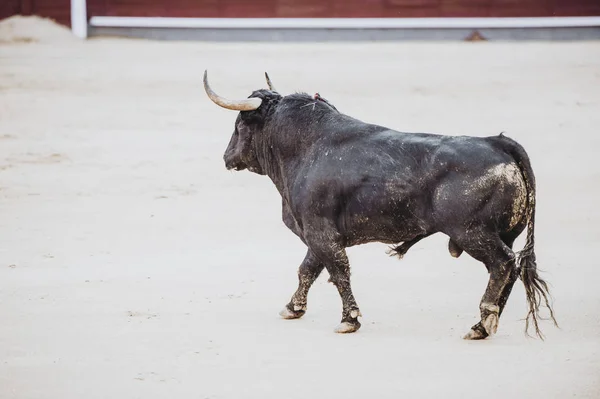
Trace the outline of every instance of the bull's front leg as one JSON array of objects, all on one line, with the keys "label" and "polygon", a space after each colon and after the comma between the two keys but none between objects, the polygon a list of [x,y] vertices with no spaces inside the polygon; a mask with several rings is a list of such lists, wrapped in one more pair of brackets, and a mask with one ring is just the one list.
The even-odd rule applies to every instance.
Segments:
[{"label": "bull's front leg", "polygon": [[361,315],[359,308],[352,292],[350,280],[350,267],[345,248],[335,243],[321,241],[309,243],[316,258],[322,262],[330,275],[329,282],[332,282],[338,290],[342,301],[342,314],[341,323],[333,330],[337,333],[349,333],[357,331],[361,325],[357,318]]},{"label": "bull's front leg", "polygon": [[299,283],[298,288],[287,305],[279,314],[286,319],[294,319],[302,317],[306,310],[307,299],[308,291],[323,269],[325,267],[330,275],[329,281],[335,285],[339,293],[342,300],[342,316],[341,323],[333,330],[337,333],[349,333],[357,331],[361,325],[358,318],[361,314],[351,289],[350,278],[350,271],[349,262],[344,248],[331,245],[320,246],[315,249],[309,249],[305,258],[298,271]]},{"label": "bull's front leg", "polygon": [[290,301],[280,313],[280,316],[286,319],[294,319],[302,317],[305,314],[307,305],[307,298],[309,290],[324,268],[324,264],[317,259],[310,249],[309,249],[304,260],[298,270],[298,277],[299,283],[296,291],[293,295]]},{"label": "bull's front leg", "polygon": [[309,288],[319,275],[323,268],[326,268],[330,276],[329,281],[336,285],[342,301],[342,314],[341,323],[333,330],[338,333],[349,333],[357,331],[361,325],[358,319],[361,314],[351,289],[350,278],[350,267],[345,248],[342,244],[342,238],[336,230],[336,225],[329,220],[322,218],[308,218],[304,220],[305,234],[301,235],[302,240],[309,248],[306,257],[299,270],[299,287],[290,302],[280,314],[287,318],[298,318],[304,314],[306,307],[306,299]]},{"label": "bull's front leg", "polygon": [[350,267],[346,252],[344,248],[340,248],[332,254],[324,264],[330,275],[329,281],[335,285],[340,295],[342,302],[342,316],[341,323],[333,330],[337,333],[349,333],[357,331],[361,326],[358,317],[362,316],[351,289],[350,276]]}]

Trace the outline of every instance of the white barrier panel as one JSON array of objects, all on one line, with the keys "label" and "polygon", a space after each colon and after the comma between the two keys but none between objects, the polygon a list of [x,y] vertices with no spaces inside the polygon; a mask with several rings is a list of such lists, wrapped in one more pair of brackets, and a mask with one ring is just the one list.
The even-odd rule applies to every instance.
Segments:
[{"label": "white barrier panel", "polygon": [[[176,18],[154,17],[121,17],[95,16],[90,19],[90,25],[96,27],[151,28],[255,29],[402,29],[453,29],[518,28],[600,27],[600,17],[546,17],[518,18]],[[72,4],[80,1],[72,0]]]}]

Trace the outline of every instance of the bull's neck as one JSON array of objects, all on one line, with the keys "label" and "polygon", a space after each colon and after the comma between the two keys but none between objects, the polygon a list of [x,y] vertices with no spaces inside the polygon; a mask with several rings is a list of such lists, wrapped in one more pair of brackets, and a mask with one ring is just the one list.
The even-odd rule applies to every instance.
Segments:
[{"label": "bull's neck", "polygon": [[299,143],[294,143],[289,134],[291,132],[279,131],[273,131],[269,129],[264,129],[261,133],[260,137],[256,137],[254,143],[254,149],[259,163],[263,171],[273,182],[282,196],[286,196],[287,191],[290,178],[288,171],[305,152],[305,148]]}]

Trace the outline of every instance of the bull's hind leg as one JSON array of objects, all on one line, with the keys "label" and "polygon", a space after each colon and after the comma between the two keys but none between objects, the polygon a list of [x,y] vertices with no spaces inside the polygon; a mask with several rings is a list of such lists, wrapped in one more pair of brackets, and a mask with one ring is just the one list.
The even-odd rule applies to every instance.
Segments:
[{"label": "bull's hind leg", "polygon": [[507,300],[517,275],[514,252],[500,238],[496,233],[484,231],[475,232],[471,231],[461,237],[453,238],[466,252],[474,258],[484,263],[488,270],[490,276],[486,290],[480,302],[481,321],[475,325],[471,329],[463,338],[472,340],[483,339],[496,333],[501,312]]},{"label": "bull's hind leg", "polygon": [[279,313],[282,318],[289,319],[294,319],[302,317],[306,313],[307,300],[307,296],[310,288],[323,270],[324,266],[314,255],[309,249],[306,256],[298,271],[299,286],[293,295],[290,301],[283,310]]},{"label": "bull's hind leg", "polygon": [[[482,320],[472,327],[470,331],[464,336],[465,339],[474,340],[483,339],[495,333],[497,329],[499,319],[504,309],[509,296],[518,277],[518,271],[515,266],[513,260],[508,279],[503,287],[499,298],[498,305],[486,306],[485,295],[480,305],[480,309],[482,314]],[[493,277],[490,274],[490,281],[486,290],[486,294],[489,292]],[[491,332],[489,328],[491,326],[494,328]],[[491,313],[490,317],[485,313]],[[487,315],[488,319],[484,319]]]},{"label": "bull's hind leg", "polygon": [[[501,294],[499,304],[499,317],[503,311],[509,296],[515,283],[518,278],[519,273],[517,268],[515,264],[511,271],[510,277]],[[517,236],[521,233],[524,226],[523,225],[520,229],[516,229],[510,232],[501,235],[502,240],[512,252],[513,244]]]}]

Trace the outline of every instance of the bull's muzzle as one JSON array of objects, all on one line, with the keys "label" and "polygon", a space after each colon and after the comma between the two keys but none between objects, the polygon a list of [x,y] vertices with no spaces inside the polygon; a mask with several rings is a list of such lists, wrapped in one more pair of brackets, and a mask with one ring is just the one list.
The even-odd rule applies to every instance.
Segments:
[{"label": "bull's muzzle", "polygon": [[224,158],[225,166],[227,170],[231,170],[233,169],[237,171],[239,171],[245,169],[245,166],[244,166],[239,162],[225,156]]}]

